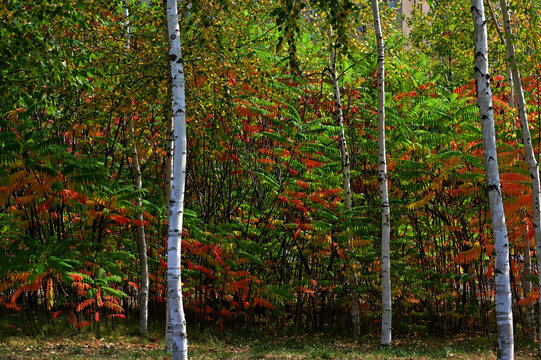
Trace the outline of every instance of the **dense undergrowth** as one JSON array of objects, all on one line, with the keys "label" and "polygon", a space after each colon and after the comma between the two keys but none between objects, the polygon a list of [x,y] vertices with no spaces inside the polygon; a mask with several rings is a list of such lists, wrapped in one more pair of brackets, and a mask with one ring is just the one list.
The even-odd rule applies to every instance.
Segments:
[{"label": "dense undergrowth", "polygon": [[[196,1],[182,25],[187,77],[188,165],[183,256],[184,299],[189,326],[214,333],[236,326],[247,331],[264,327],[283,337],[312,333],[348,333],[351,294],[360,298],[362,327],[368,336],[380,329],[380,214],[377,171],[375,57],[370,12],[365,8],[334,13],[345,21],[333,44],[342,49],[338,57],[346,136],[350,145],[352,210],[345,210],[333,93],[325,74],[329,49],[326,16],[316,10],[293,7],[284,9],[273,1],[240,1],[237,7]],[[0,28],[2,61],[0,95],[0,313],[6,334],[40,336],[45,325],[64,334],[104,334],[137,318],[140,281],[136,227],[144,224],[148,249],[151,319],[163,319],[166,296],[166,133],[170,104],[168,85],[164,9],[158,5],[149,9],[130,4],[131,41],[126,50],[126,24],[120,3],[95,0],[82,8],[67,1],[15,2],[0,5],[7,15]],[[465,0],[452,3],[457,10],[447,17],[445,1],[440,1],[426,18],[420,18],[409,40],[396,29],[397,13],[390,7],[383,8],[388,54],[388,135],[390,195],[392,212],[392,275],[395,336],[399,339],[428,334],[451,336],[494,333],[493,245],[484,180],[478,114],[473,101],[470,37],[459,15],[470,9]],[[518,338],[538,295],[531,278],[536,275],[529,178],[517,141],[516,112],[509,104],[502,49],[494,45],[494,99],[502,179],[511,250],[512,287]],[[536,149],[541,145],[538,51],[521,52],[524,81],[532,122],[532,139]],[[518,46],[535,48],[524,28],[538,29],[535,4],[516,11],[519,18]],[[135,189],[130,150],[138,149],[144,188]],[[434,34],[450,24],[457,24],[456,34]],[[136,128],[133,144],[126,127],[131,118]],[[359,281],[354,287],[348,280],[353,273]],[[452,50],[458,37],[461,52]],[[493,28],[490,42],[499,41]],[[297,27],[288,20],[302,18]],[[135,205],[142,196],[142,209]]]}]

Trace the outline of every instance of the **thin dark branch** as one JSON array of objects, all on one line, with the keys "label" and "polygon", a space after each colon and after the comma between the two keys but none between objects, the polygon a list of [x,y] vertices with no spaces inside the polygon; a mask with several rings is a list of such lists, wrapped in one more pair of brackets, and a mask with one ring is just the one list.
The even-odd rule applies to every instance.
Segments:
[{"label": "thin dark branch", "polygon": [[364,57],[360,59],[355,61],[354,63],[349,66],[339,74],[338,79],[340,79],[345,72],[351,68],[356,65],[360,62],[366,59],[375,53],[376,52],[375,50],[369,53]]},{"label": "thin dark branch", "polygon": [[261,35],[257,37],[242,44],[235,46],[237,49],[245,46],[250,43],[254,42],[264,37],[265,36],[277,27],[277,25],[274,26]]}]

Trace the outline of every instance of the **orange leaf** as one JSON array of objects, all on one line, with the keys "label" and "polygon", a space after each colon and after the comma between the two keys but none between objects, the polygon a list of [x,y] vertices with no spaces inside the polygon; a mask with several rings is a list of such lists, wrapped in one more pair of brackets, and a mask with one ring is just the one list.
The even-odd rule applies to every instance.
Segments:
[{"label": "orange leaf", "polygon": [[94,303],[95,299],[93,298],[85,300],[78,305],[76,309],[76,311],[80,312],[81,311],[85,309],[87,307]]},{"label": "orange leaf", "polygon": [[62,310],[61,310],[54,312],[52,315],[52,319],[54,319],[61,315],[62,314]]},{"label": "orange leaf", "polygon": [[[136,289],[139,290],[139,289],[138,285],[133,282],[129,281],[128,280],[127,284]],[[161,259],[160,259],[160,260],[164,261]]]}]

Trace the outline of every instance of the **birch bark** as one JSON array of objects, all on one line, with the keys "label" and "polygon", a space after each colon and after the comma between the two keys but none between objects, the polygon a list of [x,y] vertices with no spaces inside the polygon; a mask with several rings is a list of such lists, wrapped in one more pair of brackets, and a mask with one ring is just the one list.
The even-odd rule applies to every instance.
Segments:
[{"label": "birch bark", "polygon": [[169,205],[168,222],[168,298],[172,331],[172,360],[188,360],[186,324],[183,307],[181,280],[181,243],[186,173],[187,147],[185,99],[185,78],[181,48],[178,9],[177,0],[167,0],[167,12],[170,55],[172,103],[172,109],[174,128],[173,171],[171,178],[171,197]]},{"label": "birch bark", "polygon": [[492,100],[488,62],[488,49],[485,14],[483,0],[471,0],[475,39],[475,63],[477,102],[480,112],[485,170],[487,177],[487,184],[495,243],[495,281],[496,315],[498,334],[498,359],[505,360],[514,359],[513,321],[509,269],[509,253],[508,234],[505,219],[498,166]]},{"label": "birch bark", "polygon": [[378,157],[378,178],[380,185],[380,196],[382,215],[381,262],[382,286],[382,322],[381,345],[390,345],[392,340],[392,308],[391,289],[390,266],[390,209],[388,195],[388,182],[386,160],[385,127],[385,48],[381,28],[379,6],[377,0],[372,0],[372,8],[375,31],[376,35],[378,59]]},{"label": "birch bark", "polygon": [[[534,230],[534,235],[537,254],[541,254],[541,200],[539,166],[536,159],[529,128],[528,117],[521,80],[520,72],[516,61],[514,44],[511,29],[511,24],[506,0],[500,0],[500,3],[503,17],[506,51],[508,64],[512,74],[513,86],[516,98],[516,106],[518,110],[521,128],[522,139],[525,153],[525,158],[529,168],[532,187],[533,222]],[[541,286],[541,271],[539,274],[539,283]],[[541,343],[539,346],[539,352],[541,355]],[[538,255],[538,267],[540,261]]]},{"label": "birch bark", "polygon": [[[340,140],[340,149],[342,162],[343,186],[345,197],[345,206],[346,210],[350,210],[352,207],[352,201],[350,179],[350,162],[344,128],[344,121],[339,83],[336,66],[336,51],[333,46],[332,37],[332,28],[329,32],[330,56],[329,57],[330,75],[333,86],[336,112],[338,123],[340,130],[339,138]],[[356,275],[353,270],[349,280],[352,289],[351,300],[351,316],[354,335],[360,335],[360,306],[358,297],[356,291],[357,285]]]}]

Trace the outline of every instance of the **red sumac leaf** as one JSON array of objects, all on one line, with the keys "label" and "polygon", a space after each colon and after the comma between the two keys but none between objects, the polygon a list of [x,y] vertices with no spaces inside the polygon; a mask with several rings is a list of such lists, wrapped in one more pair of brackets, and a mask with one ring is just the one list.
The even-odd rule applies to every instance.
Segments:
[{"label": "red sumac leaf", "polygon": [[311,186],[307,183],[299,180],[296,180],[297,185],[302,188],[305,189],[307,189]]}]

